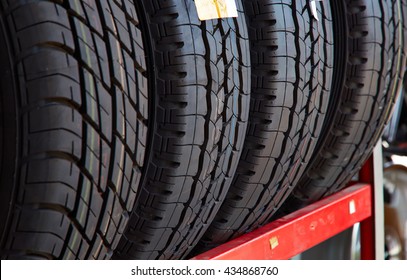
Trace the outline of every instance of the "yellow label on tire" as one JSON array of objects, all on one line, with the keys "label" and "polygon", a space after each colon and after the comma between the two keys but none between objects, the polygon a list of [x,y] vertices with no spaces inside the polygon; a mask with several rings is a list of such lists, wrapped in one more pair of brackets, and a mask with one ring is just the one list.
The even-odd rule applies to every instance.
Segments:
[{"label": "yellow label on tire", "polygon": [[237,17],[238,15],[237,9],[236,5],[235,0],[195,0],[195,4],[198,12],[198,16],[201,21],[206,20],[221,18],[233,17]]}]

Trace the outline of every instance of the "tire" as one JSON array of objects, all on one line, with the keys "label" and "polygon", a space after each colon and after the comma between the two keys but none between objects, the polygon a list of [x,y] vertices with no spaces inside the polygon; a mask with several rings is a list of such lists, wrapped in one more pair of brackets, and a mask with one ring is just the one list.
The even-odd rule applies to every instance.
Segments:
[{"label": "tire", "polygon": [[144,47],[134,6],[130,1],[19,1],[0,1],[1,86],[1,148],[0,199],[1,259],[108,259],[117,245],[129,218],[129,213],[133,208],[144,160],[144,152],[147,139],[148,93]]},{"label": "tire", "polygon": [[383,129],[391,114],[394,103],[402,85],[406,61],[406,15],[407,7],[405,1],[380,1],[342,0],[345,6],[344,13],[336,17],[338,23],[348,27],[348,36],[347,45],[348,55],[346,61],[347,67],[342,70],[345,74],[345,83],[341,90],[335,93],[337,102],[330,107],[331,117],[331,123],[327,125],[318,145],[319,148],[309,166],[291,196],[280,211],[286,213],[303,207],[344,188],[361,167],[371,153],[375,144],[381,136]]},{"label": "tire", "polygon": [[324,241],[300,254],[300,260],[361,260],[360,228],[360,224],[358,223],[351,227]]},{"label": "tire", "polygon": [[319,21],[313,18],[309,1],[296,1],[244,0],[244,4],[249,30],[252,65],[252,88],[249,124],[243,151],[232,185],[218,214],[194,253],[198,253],[218,245],[267,223],[292,190],[292,186],[299,180],[315,147],[317,138],[321,131],[328,105],[333,69],[333,41],[331,13],[329,3],[317,4]]},{"label": "tire", "polygon": [[[145,171],[142,188],[138,195],[135,208],[131,216],[129,225],[118,247],[114,259],[180,259],[185,258],[201,237],[213,219],[221,204],[229,187],[239,159],[246,131],[249,107],[250,75],[250,58],[246,23],[241,12],[238,18],[203,21],[199,21],[195,6],[189,1],[165,0],[137,1],[138,12],[143,13],[146,23],[144,33],[149,35],[150,48],[155,70],[153,74],[156,80],[154,95],[154,127],[150,129],[149,141],[152,145]],[[237,2],[241,11],[241,2]]]}]

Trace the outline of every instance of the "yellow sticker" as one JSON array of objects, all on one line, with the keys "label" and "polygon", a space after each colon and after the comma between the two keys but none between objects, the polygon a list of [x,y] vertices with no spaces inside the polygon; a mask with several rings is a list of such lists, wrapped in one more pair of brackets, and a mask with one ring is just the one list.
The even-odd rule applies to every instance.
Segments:
[{"label": "yellow sticker", "polygon": [[279,245],[279,241],[277,237],[273,237],[269,240],[272,251],[273,250]]},{"label": "yellow sticker", "polygon": [[220,18],[234,17],[238,17],[238,14],[236,5],[235,0],[195,0],[195,4],[198,12],[198,16],[201,21]]}]

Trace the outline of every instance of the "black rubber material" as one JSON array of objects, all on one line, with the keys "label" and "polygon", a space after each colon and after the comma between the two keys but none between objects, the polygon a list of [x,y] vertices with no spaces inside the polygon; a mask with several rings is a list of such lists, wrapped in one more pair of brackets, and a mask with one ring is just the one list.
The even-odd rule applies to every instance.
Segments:
[{"label": "black rubber material", "polygon": [[252,64],[252,87],[249,125],[242,155],[232,185],[218,214],[194,253],[206,250],[267,223],[278,208],[287,197],[302,174],[313,151],[327,111],[333,71],[333,29],[329,1],[316,3],[319,21],[313,17],[309,0],[297,1],[245,0],[244,5],[249,29]]},{"label": "black rubber material", "polygon": [[124,0],[76,1],[11,1],[1,0],[0,5],[0,28],[1,120],[1,195],[0,199],[1,227],[1,259],[105,259],[110,258],[129,219],[129,213],[133,208],[141,173],[147,136],[148,98],[145,55],[137,15],[131,1]]},{"label": "black rubber material", "polygon": [[343,0],[346,6],[345,14],[338,16],[335,20],[345,20],[348,27],[348,38],[347,43],[348,53],[345,85],[340,93],[339,102],[330,107],[332,124],[326,130],[320,141],[319,148],[310,165],[289,199],[285,203],[281,209],[282,213],[290,212],[316,201],[343,188],[359,170],[371,152],[382,133],[384,127],[390,116],[396,97],[402,84],[406,62],[406,50],[407,46],[406,37],[406,1],[385,1]]},{"label": "black rubber material", "polygon": [[[194,3],[190,1],[170,0],[137,1],[137,9],[143,14],[148,24],[142,33],[149,34],[153,54],[156,84],[155,94],[154,129],[150,129],[152,146],[142,186],[129,225],[114,257],[118,259],[183,259],[199,240],[213,219],[221,204],[229,187],[239,159],[246,129],[249,109],[250,73],[250,59],[247,29],[245,18],[240,11],[238,18],[203,21],[199,21]],[[241,2],[236,1],[241,12]]]}]

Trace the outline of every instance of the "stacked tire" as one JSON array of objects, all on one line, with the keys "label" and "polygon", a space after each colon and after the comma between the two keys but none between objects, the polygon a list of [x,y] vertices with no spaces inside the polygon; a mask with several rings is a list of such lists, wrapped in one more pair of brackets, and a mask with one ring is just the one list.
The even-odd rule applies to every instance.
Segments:
[{"label": "stacked tire", "polygon": [[406,23],[407,3],[403,0],[370,1],[360,0],[307,1],[235,0],[239,17],[200,20],[194,1],[162,0],[77,0],[7,1],[0,0],[0,247],[2,259],[184,259],[216,246],[265,224],[278,216],[305,206],[345,187],[370,154],[390,116],[404,77],[406,62]]},{"label": "stacked tire", "polygon": [[391,116],[391,112],[403,85],[406,63],[406,19],[407,12],[405,1],[337,1],[340,8],[345,14],[337,23],[347,27],[346,57],[346,65],[343,86],[336,88],[331,112],[323,134],[319,138],[319,148],[290,198],[280,210],[282,213],[293,211],[318,200],[343,188],[356,174],[372,152],[373,148],[381,136],[384,128]]}]

